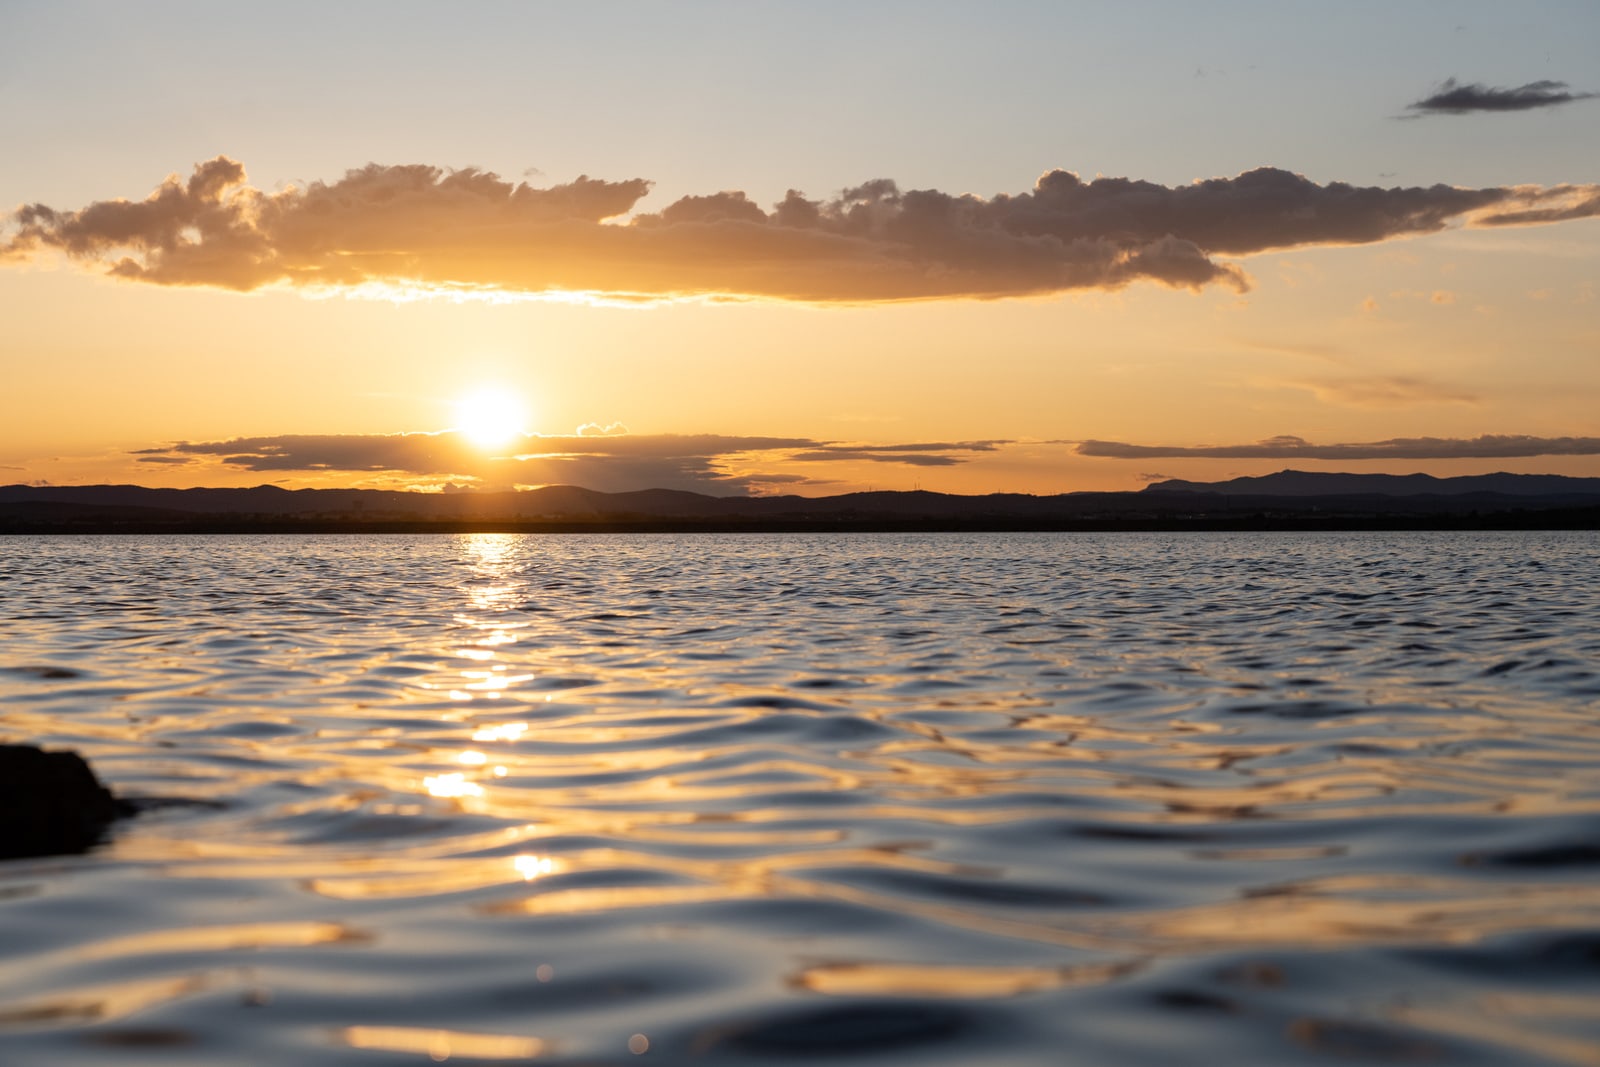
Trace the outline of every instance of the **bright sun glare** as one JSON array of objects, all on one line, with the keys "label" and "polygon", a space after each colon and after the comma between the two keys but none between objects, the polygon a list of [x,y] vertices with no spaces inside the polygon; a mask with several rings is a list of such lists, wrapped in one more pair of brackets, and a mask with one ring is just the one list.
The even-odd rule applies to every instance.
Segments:
[{"label": "bright sun glare", "polygon": [[506,389],[498,387],[483,387],[463,396],[456,404],[456,428],[477,446],[484,448],[497,448],[509,443],[524,431],[525,409],[519,397]]}]

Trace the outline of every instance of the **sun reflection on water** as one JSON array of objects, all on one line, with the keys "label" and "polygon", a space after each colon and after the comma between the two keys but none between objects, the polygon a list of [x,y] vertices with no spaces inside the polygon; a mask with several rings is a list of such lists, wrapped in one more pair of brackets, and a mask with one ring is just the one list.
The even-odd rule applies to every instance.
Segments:
[{"label": "sun reflection on water", "polygon": [[558,864],[554,857],[524,854],[513,857],[513,866],[524,881],[530,881],[558,870]]},{"label": "sun reflection on water", "polygon": [[[497,612],[513,606],[520,584],[512,580],[518,536],[509,534],[481,533],[462,536],[463,547],[477,584],[468,585],[466,591],[472,608],[484,612]],[[503,625],[491,627],[497,633],[504,633],[507,628]]]},{"label": "sun reflection on water", "polygon": [[430,795],[441,798],[480,797],[485,792],[481,786],[468,780],[463,773],[455,772],[435,776],[425,777],[423,781],[424,786]]},{"label": "sun reflection on water", "polygon": [[450,700],[464,702],[480,699],[498,700],[513,687],[533,680],[533,673],[511,674],[506,663],[496,662],[502,650],[518,641],[518,631],[528,623],[509,614],[519,605],[524,584],[515,574],[520,537],[516,535],[487,533],[464,535],[458,540],[472,575],[463,586],[470,610],[454,614],[454,623],[472,632],[450,651],[451,655],[483,666],[458,672],[462,680],[448,690]]},{"label": "sun reflection on water", "polygon": [[532,680],[533,674],[523,674],[513,675],[506,673],[506,665],[498,664],[489,671],[461,671],[462,676],[473,680],[464,687],[471,691],[490,693],[502,692],[517,684]]},{"label": "sun reflection on water", "polygon": [[526,733],[529,725],[525,722],[512,722],[503,724],[481,727],[476,730],[472,736],[472,740],[478,742],[486,742],[503,741],[510,742],[518,740]]}]

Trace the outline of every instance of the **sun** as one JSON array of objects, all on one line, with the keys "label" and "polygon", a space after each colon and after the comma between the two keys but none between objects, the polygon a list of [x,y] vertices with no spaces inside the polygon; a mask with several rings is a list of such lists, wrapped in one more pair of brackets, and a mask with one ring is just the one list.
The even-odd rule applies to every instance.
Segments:
[{"label": "sun", "polygon": [[506,445],[525,432],[524,427],[526,416],[525,407],[520,397],[512,391],[496,386],[483,386],[462,396],[456,403],[456,430],[480,448],[492,449]]}]

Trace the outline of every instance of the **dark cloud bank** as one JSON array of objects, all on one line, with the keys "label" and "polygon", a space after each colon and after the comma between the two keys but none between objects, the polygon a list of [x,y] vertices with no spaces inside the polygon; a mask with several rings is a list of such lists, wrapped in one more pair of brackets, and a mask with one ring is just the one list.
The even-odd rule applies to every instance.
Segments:
[{"label": "dark cloud bank", "polygon": [[207,457],[238,469],[262,472],[389,472],[444,479],[477,479],[496,484],[575,485],[606,492],[661,488],[741,493],[760,487],[820,482],[802,475],[767,469],[784,463],[859,460],[915,466],[954,466],[976,453],[995,451],[1007,441],[935,442],[884,445],[851,445],[800,438],[706,434],[618,434],[530,435],[498,456],[490,456],[456,432],[374,435],[284,435],[177,444],[133,452],[141,463],[181,464]]},{"label": "dark cloud bank", "polygon": [[121,278],[156,284],[212,286],[244,291],[273,285],[336,290],[374,284],[485,293],[589,292],[627,299],[715,296],[819,302],[870,302],[951,297],[996,298],[1117,287],[1141,280],[1194,289],[1217,283],[1243,291],[1248,283],[1239,267],[1216,259],[1304,245],[1357,244],[1434,232],[1455,224],[1504,225],[1552,222],[1600,214],[1600,186],[1379,188],[1315,182],[1275,167],[1173,187],[1125,178],[1082,179],[1062,169],[1046,173],[1029,192],[989,198],[901,188],[878,179],[817,201],[792,190],[768,211],[737,190],[682,198],[656,213],[632,214],[651,187],[645,179],[610,181],[587,178],[539,189],[474,169],[451,171],[429,165],[365,166],[338,180],[269,192],[248,186],[242,164],[221,156],[196,166],[187,182],[172,175],[144,200],[106,200],[72,211],[32,203],[11,213],[0,238],[0,259],[25,260],[50,249]]},{"label": "dark cloud bank", "polygon": [[[772,491],[783,486],[830,484],[827,479],[797,472],[794,465],[840,462],[887,463],[913,467],[953,467],[1018,443],[1007,439],[879,444],[823,442],[807,438],[705,434],[625,434],[529,435],[502,455],[490,456],[454,431],[382,435],[284,435],[176,444],[134,452],[139,462],[165,465],[216,462],[238,470],[280,473],[356,473],[385,474],[489,486],[570,485],[605,492],[670,489],[739,495]],[[1254,443],[1216,446],[1146,445],[1096,440],[1039,442],[1046,445],[1069,446],[1078,456],[1113,459],[1266,459],[1326,461],[1492,459],[1558,455],[1600,455],[1600,438],[1485,435],[1473,438],[1398,438],[1376,442],[1317,444],[1289,434]],[[1167,475],[1147,475],[1141,480],[1154,481]]]},{"label": "dark cloud bank", "polygon": [[1462,84],[1449,77],[1433,94],[1407,106],[1408,111],[1424,114],[1465,114],[1477,112],[1508,112],[1553,107],[1577,101],[1597,98],[1598,94],[1591,92],[1572,92],[1567,82],[1542,80],[1511,88],[1488,87],[1478,83]]}]

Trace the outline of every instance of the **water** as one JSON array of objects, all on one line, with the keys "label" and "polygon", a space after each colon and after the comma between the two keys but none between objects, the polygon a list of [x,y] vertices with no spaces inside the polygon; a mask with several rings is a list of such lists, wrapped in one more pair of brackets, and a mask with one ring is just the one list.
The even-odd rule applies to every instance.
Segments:
[{"label": "water", "polygon": [[1600,535],[1590,533],[1416,534],[0,538],[0,738],[79,748],[122,795],[179,799],[125,822],[91,855],[0,863],[0,1060],[8,1064],[412,1064],[525,1060],[563,1064],[1046,1064],[1600,1064]]}]

